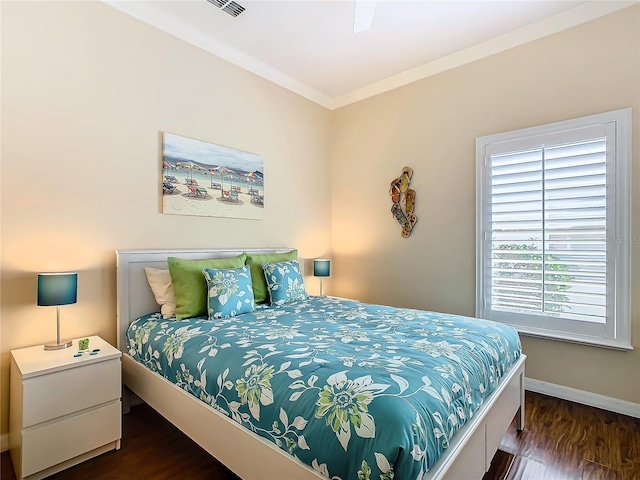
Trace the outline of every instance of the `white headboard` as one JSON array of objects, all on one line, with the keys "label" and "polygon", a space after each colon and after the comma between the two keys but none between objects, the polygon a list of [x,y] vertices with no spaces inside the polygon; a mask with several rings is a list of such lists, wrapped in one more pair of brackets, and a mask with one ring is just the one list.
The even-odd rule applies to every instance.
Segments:
[{"label": "white headboard", "polygon": [[[185,259],[201,259],[224,258],[236,256],[244,252],[256,254],[266,254],[287,252],[293,250],[292,248],[268,248],[264,249],[177,249],[155,250],[116,250],[117,262],[117,346],[121,351],[126,352],[126,332],[130,323],[141,316],[150,313],[160,311],[150,288],[144,271],[144,267],[167,269],[167,257],[174,257]],[[299,259],[302,269],[303,261]]]}]

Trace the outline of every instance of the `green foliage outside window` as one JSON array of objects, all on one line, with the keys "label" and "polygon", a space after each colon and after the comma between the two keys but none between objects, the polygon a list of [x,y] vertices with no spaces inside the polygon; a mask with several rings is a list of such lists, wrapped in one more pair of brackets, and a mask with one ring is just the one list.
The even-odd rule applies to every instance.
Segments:
[{"label": "green foliage outside window", "polygon": [[[538,309],[542,303],[543,293],[539,283],[532,282],[528,283],[526,279],[534,279],[539,280],[542,272],[542,253],[537,251],[538,247],[534,244],[503,244],[499,245],[497,250],[501,251],[510,250],[514,253],[494,253],[494,258],[504,260],[504,262],[494,263],[495,269],[521,270],[501,272],[494,277],[498,280],[502,278],[520,278],[519,287],[535,289],[538,291],[527,292],[529,296],[535,299]],[[568,296],[562,293],[572,288],[567,283],[573,280],[573,276],[566,273],[569,269],[567,265],[560,262],[557,256],[550,254],[545,254],[546,263],[544,277],[545,290],[544,299],[544,312],[563,312],[568,306],[563,304],[569,300]],[[501,290],[507,290],[507,285],[501,285]],[[530,272],[535,269],[539,272]]]}]

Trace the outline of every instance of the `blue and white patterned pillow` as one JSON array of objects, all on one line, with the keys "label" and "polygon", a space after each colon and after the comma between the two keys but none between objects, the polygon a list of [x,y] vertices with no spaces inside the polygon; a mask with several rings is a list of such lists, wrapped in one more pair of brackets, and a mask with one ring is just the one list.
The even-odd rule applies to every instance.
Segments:
[{"label": "blue and white patterned pillow", "polygon": [[251,279],[250,267],[246,266],[245,267],[232,269],[222,269],[204,268],[203,271],[207,284],[207,311],[209,319],[218,318],[226,318],[254,311],[255,307],[254,297]]},{"label": "blue and white patterned pillow", "polygon": [[290,261],[271,263],[264,263],[262,264],[270,299],[272,305],[280,305],[300,300],[305,300],[307,296],[304,286],[299,264],[295,259]]}]

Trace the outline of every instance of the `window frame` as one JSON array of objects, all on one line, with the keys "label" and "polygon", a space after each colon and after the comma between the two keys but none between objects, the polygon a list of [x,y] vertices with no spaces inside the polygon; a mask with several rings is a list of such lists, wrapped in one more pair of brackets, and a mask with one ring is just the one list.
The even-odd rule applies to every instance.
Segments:
[{"label": "window frame", "polygon": [[[521,334],[625,350],[632,350],[631,335],[631,244],[639,242],[630,236],[631,228],[631,164],[632,142],[631,108],[617,110],[539,126],[515,130],[476,138],[476,317],[507,323],[516,328]],[[518,142],[538,142],[542,147],[545,138],[580,135],[580,130],[589,131],[592,127],[613,128],[613,148],[607,145],[607,177],[614,177],[614,182],[607,181],[607,225],[606,229],[607,259],[607,271],[612,270],[607,279],[607,322],[600,328],[583,321],[563,319],[557,316],[533,315],[491,310],[491,173],[488,153],[499,144]],[[550,320],[563,328],[549,328]],[[540,326],[540,319],[545,319],[546,326]],[[591,138],[585,134],[584,139]]]}]

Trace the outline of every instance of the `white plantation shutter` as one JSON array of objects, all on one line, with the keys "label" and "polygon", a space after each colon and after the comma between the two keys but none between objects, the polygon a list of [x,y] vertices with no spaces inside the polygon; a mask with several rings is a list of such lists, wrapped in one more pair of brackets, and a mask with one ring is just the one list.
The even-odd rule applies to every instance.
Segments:
[{"label": "white plantation shutter", "polygon": [[477,142],[478,170],[478,262],[477,315],[517,326],[521,332],[622,348],[630,347],[629,264],[630,145],[623,145],[626,127],[630,133],[630,110],[623,110],[567,122],[480,138]]}]

